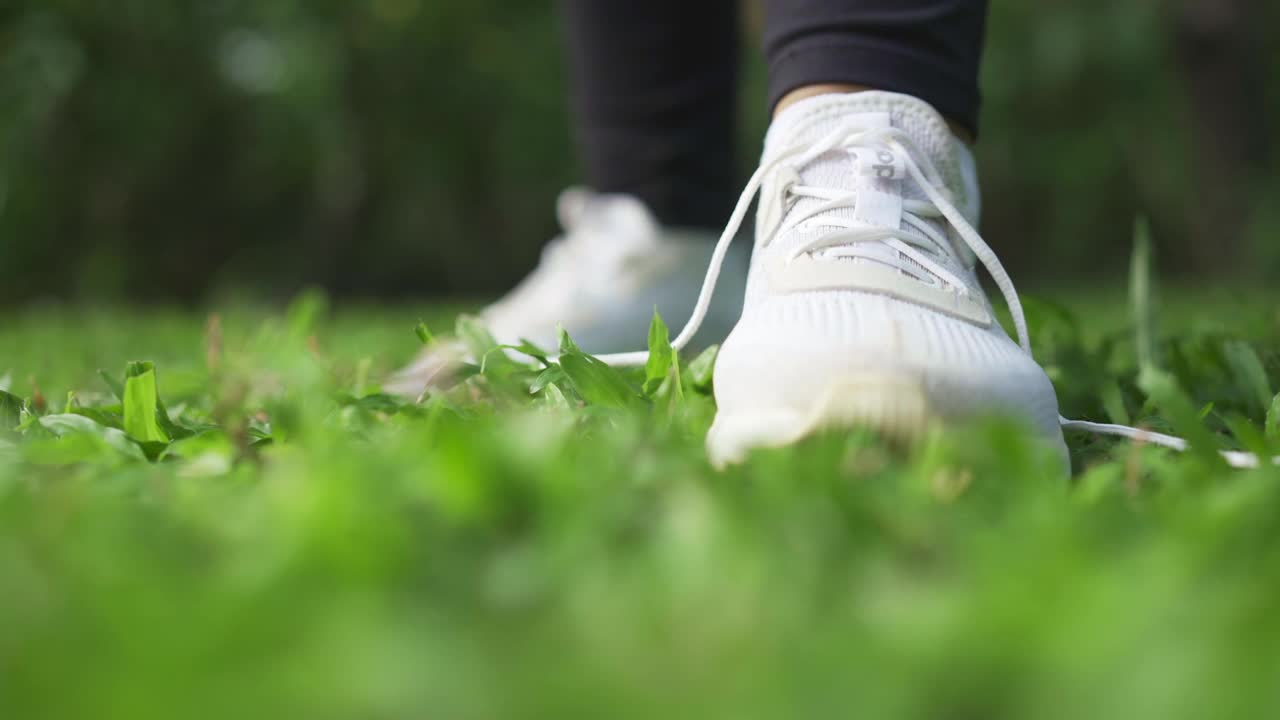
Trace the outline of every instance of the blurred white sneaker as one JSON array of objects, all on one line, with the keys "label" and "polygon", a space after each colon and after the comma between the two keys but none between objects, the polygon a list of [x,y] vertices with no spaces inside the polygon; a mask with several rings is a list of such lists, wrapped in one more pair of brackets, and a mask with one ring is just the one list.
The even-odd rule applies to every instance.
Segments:
[{"label": "blurred white sneaker", "polygon": [[[504,297],[482,311],[478,320],[501,344],[518,344],[522,338],[553,352],[557,347],[558,326],[562,325],[585,351],[599,355],[644,346],[655,306],[669,326],[680,327],[688,321],[712,256],[715,238],[711,233],[663,228],[639,200],[631,196],[598,194],[582,189],[568,189],[558,199],[558,216],[565,233],[547,244],[538,267]],[[721,276],[723,286],[692,344],[703,346],[721,342],[740,316],[748,264],[746,248],[727,254]],[[415,396],[446,379],[467,356],[458,342],[444,341],[427,348],[414,362],[384,382],[384,391]]]},{"label": "blurred white sneaker", "polygon": [[[867,426],[903,440],[917,436],[934,421],[993,411],[1014,413],[1026,419],[1066,458],[1055,393],[1047,376],[1031,356],[1017,294],[995,255],[974,230],[980,205],[972,155],[932,107],[913,97],[881,91],[813,97],[786,109],[772,124],[766,142],[763,165],[753,182],[761,187],[756,243],[742,317],[722,347],[713,376],[718,414],[706,440],[714,464],[737,461],[752,447],[786,445],[825,427]],[[1022,347],[1013,342],[998,323],[974,272],[979,258],[990,271],[1012,309]]]}]

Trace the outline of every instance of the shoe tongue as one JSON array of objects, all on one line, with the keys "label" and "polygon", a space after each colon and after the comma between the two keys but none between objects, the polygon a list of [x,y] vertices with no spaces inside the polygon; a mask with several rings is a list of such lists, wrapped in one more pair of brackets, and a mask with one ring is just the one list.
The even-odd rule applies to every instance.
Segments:
[{"label": "shoe tongue", "polygon": [[[842,126],[853,125],[869,129],[891,127],[902,130],[937,167],[950,188],[960,188],[957,163],[952,153],[954,141],[947,123],[927,103],[906,95],[875,91],[825,95],[801,101],[783,111],[773,122],[766,139],[765,154],[769,156],[783,147],[816,142]],[[857,162],[848,150],[835,150],[823,154],[798,170],[802,184],[835,189],[853,189],[858,171]],[[830,231],[821,224],[824,218],[849,220],[855,217],[854,208],[842,207],[822,212],[807,223],[807,228],[781,240],[787,244],[798,243]],[[862,243],[856,250],[859,260],[880,258],[890,262],[904,262],[898,251],[881,243]],[[925,199],[925,194],[914,182],[903,181],[901,191],[904,199]],[[807,212],[824,202],[814,198],[800,198],[793,207],[793,212]],[[839,257],[851,249],[838,247],[821,252],[828,257]],[[919,235],[918,231],[901,222],[898,229]],[[945,228],[939,223],[935,226],[945,237]]]},{"label": "shoe tongue", "polygon": [[882,128],[885,123],[906,133],[946,176],[945,166],[951,165],[952,134],[945,120],[927,103],[909,95],[877,91],[821,95],[799,101],[783,111],[772,122],[765,141],[766,154],[783,144],[815,142],[841,125],[847,124],[859,117]]}]

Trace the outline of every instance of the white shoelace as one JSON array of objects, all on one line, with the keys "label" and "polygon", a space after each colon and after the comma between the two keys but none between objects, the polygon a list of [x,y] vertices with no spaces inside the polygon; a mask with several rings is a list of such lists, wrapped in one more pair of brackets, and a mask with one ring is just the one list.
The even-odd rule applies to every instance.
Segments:
[{"label": "white shoelace", "polygon": [[[808,253],[823,257],[856,258],[886,265],[917,281],[933,285],[936,278],[960,293],[969,294],[968,285],[958,276],[934,259],[947,254],[948,242],[928,220],[946,219],[935,203],[923,200],[903,198],[901,219],[917,233],[886,226],[869,226],[852,217],[834,215],[829,211],[856,208],[859,191],[839,190],[800,184],[798,171],[784,187],[784,194],[796,200],[804,198],[818,200],[820,204],[781,220],[767,234],[764,245],[787,232],[815,226],[837,228],[836,232],[828,232],[799,243],[788,255],[788,261]],[[912,142],[902,131],[888,128],[855,132],[844,140],[845,146],[872,148],[876,157],[887,163],[893,163],[901,158],[888,144],[895,140]],[[891,249],[888,254],[871,249],[874,243]],[[930,165],[924,168],[932,177],[937,171]],[[888,171],[892,165],[879,165]]]},{"label": "white shoelace", "polygon": [[[899,128],[867,128],[849,123],[835,129],[816,142],[792,145],[763,160],[748,182],[728,222],[717,243],[691,317],[671,344],[677,350],[683,350],[697,333],[707,313],[725,257],[766,177],[785,163],[800,169],[828,151],[864,149],[874,151],[888,148],[904,164],[907,175],[926,194],[928,201],[904,200],[904,215],[908,224],[924,233],[924,238],[893,228],[860,227],[841,230],[800,246],[794,255],[837,246],[855,246],[859,243],[885,242],[919,264],[896,263],[880,254],[868,259],[887,263],[918,280],[925,281],[921,268],[959,289],[967,287],[959,279],[920,252],[919,248],[934,254],[947,246],[922,218],[941,218],[947,220],[979,262],[987,269],[1009,308],[1021,349],[1034,359],[1023,308],[1012,280],[995,253],[939,187],[946,187],[937,168],[914,140]],[[1189,446],[1185,439],[1129,426],[1068,419],[1058,415],[1061,428],[1117,436],[1183,451]],[[788,228],[834,207],[846,207],[854,199],[851,193],[794,184],[791,193],[826,200],[825,204],[786,224]],[[634,366],[646,364],[648,351],[599,355],[600,360],[616,366]],[[1231,467],[1256,468],[1261,463],[1255,454],[1238,451],[1219,451]],[[866,257],[860,253],[845,251],[846,256]],[[1280,465],[1280,456],[1271,460]]]}]

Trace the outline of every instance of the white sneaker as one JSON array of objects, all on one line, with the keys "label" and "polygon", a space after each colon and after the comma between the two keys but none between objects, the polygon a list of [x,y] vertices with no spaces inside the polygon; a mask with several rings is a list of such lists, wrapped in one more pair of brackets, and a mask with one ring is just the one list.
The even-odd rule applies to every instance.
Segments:
[{"label": "white sneaker", "polygon": [[[1033,357],[1019,295],[996,255],[975,230],[980,203],[973,158],[934,109],[916,98],[883,91],[813,97],[785,110],[770,126],[763,162],[751,178],[715,248],[691,317],[671,343],[678,351],[686,348],[713,307],[718,275],[756,194],[761,194],[756,243],[741,318],[720,351],[714,375],[718,413],[706,441],[711,461],[718,466],[741,459],[751,447],[787,445],[821,428],[861,425],[909,441],[934,422],[994,411],[1020,415],[1068,465],[1062,429],[1118,436],[1179,450],[1189,447],[1184,439],[1139,428],[1061,417],[1052,385]],[[997,322],[975,275],[979,263],[988,270],[1010,310],[1018,341],[1016,345]],[[1219,451],[1227,464],[1245,469],[1280,460],[1239,451]],[[599,356],[613,365],[644,365],[649,354],[635,351]]]},{"label": "white sneaker", "polygon": [[[655,306],[669,326],[680,327],[688,321],[714,249],[714,234],[662,227],[638,199],[625,195],[604,195],[581,189],[570,189],[561,194],[557,210],[564,234],[547,244],[538,267],[503,298],[482,311],[478,320],[501,344],[518,344],[523,338],[554,352],[561,324],[585,351],[599,355],[644,346]],[[722,341],[739,317],[747,272],[746,249],[727,255],[722,275],[725,286],[712,304],[692,345],[709,345]],[[448,377],[467,356],[460,343],[445,341],[425,350],[415,361],[384,383],[385,392],[415,396]]]},{"label": "white sneaker", "polygon": [[[722,347],[713,376],[718,413],[706,441],[714,464],[738,461],[751,447],[786,445],[825,427],[869,426],[896,438],[914,438],[933,422],[996,410],[1022,416],[1066,458],[1054,388],[1030,353],[1017,296],[994,255],[974,230],[980,205],[972,155],[932,107],[913,97],[883,91],[813,97],[788,108],[774,120],[766,141],[763,165],[757,177],[761,196],[755,249],[742,317]],[[975,274],[977,255],[993,275],[1013,309],[1023,348],[1011,340],[997,321]]]}]

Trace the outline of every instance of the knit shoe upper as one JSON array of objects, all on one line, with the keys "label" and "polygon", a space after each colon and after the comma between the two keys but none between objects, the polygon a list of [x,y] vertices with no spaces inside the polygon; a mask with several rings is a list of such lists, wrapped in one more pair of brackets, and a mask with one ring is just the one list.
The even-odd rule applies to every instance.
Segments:
[{"label": "knit shoe upper", "polygon": [[821,427],[853,423],[907,425],[987,411],[1013,412],[1026,418],[1061,449],[1056,396],[1047,376],[1026,350],[1011,340],[997,321],[975,274],[976,255],[957,231],[958,224],[977,225],[979,202],[972,156],[932,107],[910,96],[879,91],[814,97],[788,108],[774,121],[767,138],[755,247],[742,317],[722,347],[713,379],[719,412],[707,442],[714,461],[738,459],[751,446],[784,444]]}]

